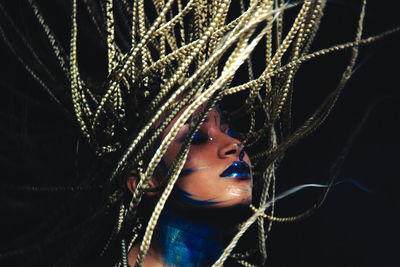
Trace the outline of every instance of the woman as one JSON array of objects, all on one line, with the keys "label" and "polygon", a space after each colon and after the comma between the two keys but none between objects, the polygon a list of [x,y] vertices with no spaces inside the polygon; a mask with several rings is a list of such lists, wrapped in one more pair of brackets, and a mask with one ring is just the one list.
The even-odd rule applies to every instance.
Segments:
[{"label": "woman", "polygon": [[[275,170],[285,150],[319,126],[329,113],[352,71],[360,44],[369,43],[389,33],[362,39],[362,23],[366,3],[362,5],[358,28],[348,43],[313,52],[309,50],[320,23],[326,1],[305,1],[298,5],[283,4],[279,1],[166,1],[85,1],[81,3],[73,0],[71,7],[61,1],[41,6],[32,0],[23,4],[22,10],[30,15],[21,15],[12,4],[0,4],[2,15],[1,34],[3,42],[72,122],[80,134],[74,156],[75,186],[66,187],[73,195],[71,209],[57,208],[55,225],[32,245],[19,249],[7,249],[3,257],[10,258],[43,249],[73,233],[74,237],[65,244],[57,243],[63,252],[55,252],[51,263],[92,261],[95,254],[108,255],[112,263],[123,266],[164,264],[175,265],[222,265],[228,258],[245,265],[265,263],[267,255],[265,239],[273,221],[292,221],[310,215],[322,202],[327,190],[311,209],[300,215],[288,218],[274,218],[275,188]],[[339,84],[304,123],[294,131],[290,129],[291,107],[294,76],[304,61],[346,48],[352,52]],[[57,23],[53,10],[71,10],[69,23]],[[220,121],[226,116],[232,125],[238,126],[239,134],[237,139],[230,135],[228,125]],[[257,236],[257,242],[240,242],[244,232],[249,237]],[[91,160],[83,160],[85,152],[82,143],[87,143]],[[84,210],[72,220],[70,210]],[[68,41],[64,41],[66,24],[70,25]],[[243,207],[249,212],[253,209],[253,215],[243,214]],[[216,107],[218,102],[222,108],[224,117]],[[44,53],[41,45],[44,39],[46,44]],[[103,219],[107,222],[104,227],[99,223]],[[94,191],[92,198],[85,191]],[[237,95],[236,100],[229,99],[232,95]],[[65,211],[60,219],[59,210]],[[29,32],[41,33],[29,36]]]},{"label": "woman", "polygon": [[[227,228],[232,226],[232,213],[240,211],[240,206],[247,206],[251,203],[252,191],[252,180],[250,160],[239,140],[231,137],[231,130],[229,126],[222,118],[215,106],[205,119],[199,130],[193,138],[186,162],[177,181],[169,203],[167,203],[159,220],[159,225],[154,232],[152,244],[144,261],[144,266],[162,266],[166,265],[179,266],[208,266],[215,262],[222,251]],[[178,133],[164,155],[161,169],[157,174],[162,176],[166,174],[189,132],[189,122]],[[127,181],[128,188],[133,194],[138,181],[137,173],[133,170]],[[128,262],[132,267],[135,263],[139,248],[139,244],[135,244],[128,254]],[[157,186],[163,177],[153,176],[150,184]],[[163,137],[167,134],[177,118],[175,118],[164,132]],[[148,193],[147,202],[155,198],[154,193]]]}]

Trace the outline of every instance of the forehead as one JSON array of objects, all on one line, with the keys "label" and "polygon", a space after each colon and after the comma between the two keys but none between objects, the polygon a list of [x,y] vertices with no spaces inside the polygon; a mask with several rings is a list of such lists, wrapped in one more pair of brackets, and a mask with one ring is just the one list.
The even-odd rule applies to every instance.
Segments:
[{"label": "forehead", "polygon": [[[199,118],[199,117],[206,107],[206,104],[202,104],[193,114],[188,121],[193,120],[195,120]],[[216,106],[214,106],[207,116],[207,118],[212,117],[220,118],[221,116],[221,114],[219,108]]]},{"label": "forehead", "polygon": [[[163,134],[163,137],[165,137],[171,129],[174,124],[185,110],[187,109],[187,106],[180,110],[176,116],[171,122],[165,130]],[[210,118],[217,119],[221,117],[220,111],[218,107],[214,106],[207,116],[205,122],[209,121]],[[204,103],[195,111],[186,123],[186,124],[190,123],[191,120],[195,120],[199,117],[206,107],[206,103]]]}]

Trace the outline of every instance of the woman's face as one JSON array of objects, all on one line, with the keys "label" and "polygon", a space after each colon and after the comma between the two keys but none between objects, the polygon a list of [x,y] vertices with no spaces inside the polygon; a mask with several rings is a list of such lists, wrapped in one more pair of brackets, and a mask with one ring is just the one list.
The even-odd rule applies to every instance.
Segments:
[{"label": "woman's face", "polygon": [[[252,189],[252,177],[250,160],[239,140],[233,138],[230,134],[230,129],[229,125],[221,120],[221,116],[215,107],[214,107],[207,117],[194,137],[188,155],[187,160],[182,170],[175,187],[177,193],[180,200],[190,205],[220,207],[225,207],[251,203]],[[170,145],[164,156],[164,160],[167,167],[171,165],[182,145],[189,131],[189,124],[185,124]],[[169,132],[173,124],[178,118],[183,111],[183,109],[165,131],[163,137]]]}]

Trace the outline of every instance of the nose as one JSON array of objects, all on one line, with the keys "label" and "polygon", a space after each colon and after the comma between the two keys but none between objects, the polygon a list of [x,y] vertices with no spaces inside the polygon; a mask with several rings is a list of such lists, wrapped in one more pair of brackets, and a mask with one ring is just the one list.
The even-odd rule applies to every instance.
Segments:
[{"label": "nose", "polygon": [[243,147],[241,143],[237,140],[232,138],[230,138],[230,140],[219,149],[218,154],[219,152],[219,157],[224,158],[232,157],[233,158],[238,159],[243,152]]}]

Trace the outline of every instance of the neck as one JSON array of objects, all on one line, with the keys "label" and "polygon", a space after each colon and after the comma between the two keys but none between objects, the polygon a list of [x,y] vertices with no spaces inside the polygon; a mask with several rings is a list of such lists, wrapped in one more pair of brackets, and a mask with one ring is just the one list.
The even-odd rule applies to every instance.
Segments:
[{"label": "neck", "polygon": [[159,248],[165,263],[171,266],[209,266],[216,261],[222,252],[223,226],[215,216],[210,215],[210,210],[206,211],[201,209],[189,210],[178,208],[172,204],[166,206],[160,218],[159,227],[156,235],[158,240]]}]

